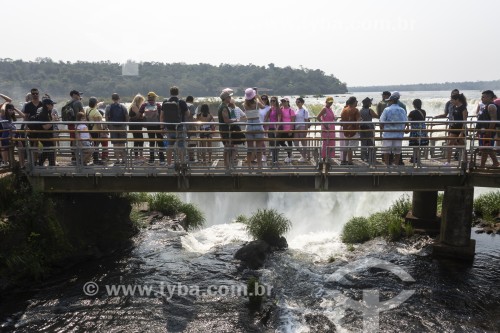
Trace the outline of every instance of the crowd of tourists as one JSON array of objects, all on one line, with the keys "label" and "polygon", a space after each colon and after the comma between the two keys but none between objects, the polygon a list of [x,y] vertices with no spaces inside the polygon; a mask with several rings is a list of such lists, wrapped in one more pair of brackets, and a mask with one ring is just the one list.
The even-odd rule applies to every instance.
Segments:
[{"label": "crowd of tourists", "polygon": [[[247,144],[246,162],[248,167],[260,168],[280,164],[280,150],[285,153],[282,163],[292,163],[294,151],[298,153],[297,163],[306,163],[312,159],[309,140],[316,135],[310,130],[312,117],[320,125],[321,147],[318,159],[334,164],[334,158],[340,157],[340,165],[353,165],[354,150],[360,150],[361,161],[374,165],[376,129],[373,119],[380,119],[382,161],[388,166],[404,164],[401,157],[404,135],[409,134],[408,146],[425,146],[429,144],[429,137],[425,122],[428,117],[420,99],[413,100],[413,110],[408,113],[399,92],[384,91],[380,102],[372,109],[373,99],[367,97],[361,101],[361,108],[355,96],[348,98],[339,115],[335,115],[333,97],[326,97],[324,105],[317,115],[310,113],[301,97],[296,98],[293,107],[289,97],[279,97],[259,94],[257,88],[246,88],[243,101],[239,107],[233,97],[233,90],[226,88],[220,94],[221,102],[217,111],[217,119],[212,115],[208,104],[195,105],[193,96],[181,99],[178,87],[170,87],[170,97],[158,102],[159,95],[152,91],[143,96],[138,93],[127,107],[116,93],[112,94],[110,105],[105,105],[93,96],[88,99],[88,106],[84,107],[83,93],[74,89],[69,93],[71,99],[57,110],[54,102],[49,95],[40,96],[39,89],[33,88],[28,94],[20,111],[8,96],[0,94],[4,102],[0,105],[2,125],[1,156],[0,167],[10,163],[9,147],[17,147],[20,166],[25,166],[25,145],[39,148],[34,155],[35,165],[57,166],[56,147],[60,142],[59,120],[68,121],[72,163],[103,165],[113,162],[116,166],[125,165],[130,158],[131,163],[155,165],[157,157],[159,166],[175,167],[172,159],[175,146],[179,161],[196,161],[212,164],[212,142],[222,142],[224,167],[231,168],[237,159],[238,145]],[[481,102],[475,111],[478,120],[476,127],[481,153],[480,167],[485,167],[488,157],[492,160],[491,166],[498,167],[499,163],[494,149],[496,131],[500,123],[500,101],[490,89],[481,93]],[[468,129],[465,122],[469,115],[466,97],[455,89],[441,114],[433,118],[448,118],[447,145],[451,147],[464,146]],[[467,161],[466,153],[453,156],[453,149],[447,147],[444,166],[449,166],[452,158]],[[419,163],[420,156],[415,149],[410,163]],[[127,157],[127,144],[133,142],[130,157]],[[19,129],[15,125],[16,118],[24,121]]]}]

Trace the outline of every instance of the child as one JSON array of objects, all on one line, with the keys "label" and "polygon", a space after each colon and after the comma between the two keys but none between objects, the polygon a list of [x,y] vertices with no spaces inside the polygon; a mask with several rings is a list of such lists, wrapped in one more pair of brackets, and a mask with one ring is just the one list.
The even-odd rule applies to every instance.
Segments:
[{"label": "child", "polygon": [[[205,148],[211,147],[212,132],[215,130],[215,126],[210,124],[205,124],[209,122],[214,122],[214,118],[209,112],[209,107],[207,104],[203,104],[200,109],[200,113],[196,116],[198,121],[204,123],[204,124],[200,126],[200,133],[199,135],[200,139],[208,139],[206,140],[200,140],[200,147]],[[201,149],[201,155],[203,164],[206,162],[206,151],[208,150],[208,163],[210,163],[212,154],[211,149],[205,149]]]},{"label": "child", "polygon": [[[88,165],[92,157],[93,150],[92,145],[91,136],[88,128],[86,124],[82,123],[81,124],[77,124],[76,129],[76,133],[75,137],[77,141],[77,146],[80,152],[82,161],[84,165]],[[78,112],[76,119],[78,121],[86,121],[86,117],[84,112]]]}]

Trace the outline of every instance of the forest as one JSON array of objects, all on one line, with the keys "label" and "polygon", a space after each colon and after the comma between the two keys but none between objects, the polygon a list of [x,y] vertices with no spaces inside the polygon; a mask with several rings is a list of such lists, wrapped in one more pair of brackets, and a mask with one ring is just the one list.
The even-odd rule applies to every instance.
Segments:
[{"label": "forest", "polygon": [[347,89],[346,85],[334,76],[325,74],[322,70],[301,68],[295,69],[290,67],[280,68],[271,63],[266,66],[221,64],[217,66],[202,63],[196,64],[149,62],[138,63],[131,61],[121,64],[108,61],[92,62],[56,62],[49,58],[38,58],[34,61],[27,61],[5,58],[0,60],[0,92],[16,99],[23,98],[32,87],[37,87],[42,93],[47,93],[56,98],[69,98],[69,92],[73,89],[84,92],[85,96],[95,96],[101,98],[108,98],[115,92],[128,99],[138,93],[145,94],[149,91],[154,91],[162,97],[168,96],[169,88],[174,85],[179,87],[182,96],[192,95],[196,97],[205,96],[218,96],[221,90],[227,86],[235,89],[236,94],[242,95],[246,87],[258,87],[262,91],[278,95],[315,95],[345,93]]}]

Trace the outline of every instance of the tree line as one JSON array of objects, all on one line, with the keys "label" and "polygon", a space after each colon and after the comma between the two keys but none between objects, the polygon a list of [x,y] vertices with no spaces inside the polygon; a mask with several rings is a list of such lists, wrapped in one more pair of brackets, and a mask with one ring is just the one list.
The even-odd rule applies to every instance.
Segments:
[{"label": "tree line", "polygon": [[205,96],[217,96],[224,87],[232,87],[241,95],[246,87],[259,87],[277,95],[315,95],[341,93],[347,92],[346,83],[342,83],[334,75],[327,75],[319,69],[294,69],[289,66],[281,68],[271,63],[266,66],[221,64],[217,66],[202,63],[196,64],[149,62],[136,63],[128,60],[125,64],[113,63],[109,61],[91,62],[78,61],[73,63],[60,61],[56,62],[49,58],[38,58],[34,61],[6,59],[0,59],[0,92],[16,99],[22,98],[32,87],[36,87],[43,93],[48,93],[53,97],[69,98],[69,91],[73,89],[85,92],[85,96],[108,98],[113,92],[117,92],[122,96],[133,96],[138,92],[145,94],[149,91],[154,91],[163,96],[167,96],[170,86],[175,85],[179,87],[182,95]]}]

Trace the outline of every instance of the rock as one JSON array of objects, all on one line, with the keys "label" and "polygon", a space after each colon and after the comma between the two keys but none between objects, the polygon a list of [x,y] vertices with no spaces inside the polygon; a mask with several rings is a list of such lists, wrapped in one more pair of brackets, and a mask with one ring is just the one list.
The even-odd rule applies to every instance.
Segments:
[{"label": "rock", "polygon": [[270,250],[270,245],[266,242],[261,240],[257,240],[248,243],[241,248],[236,252],[234,256],[235,258],[245,262],[251,269],[257,269],[263,266],[264,263]]}]

